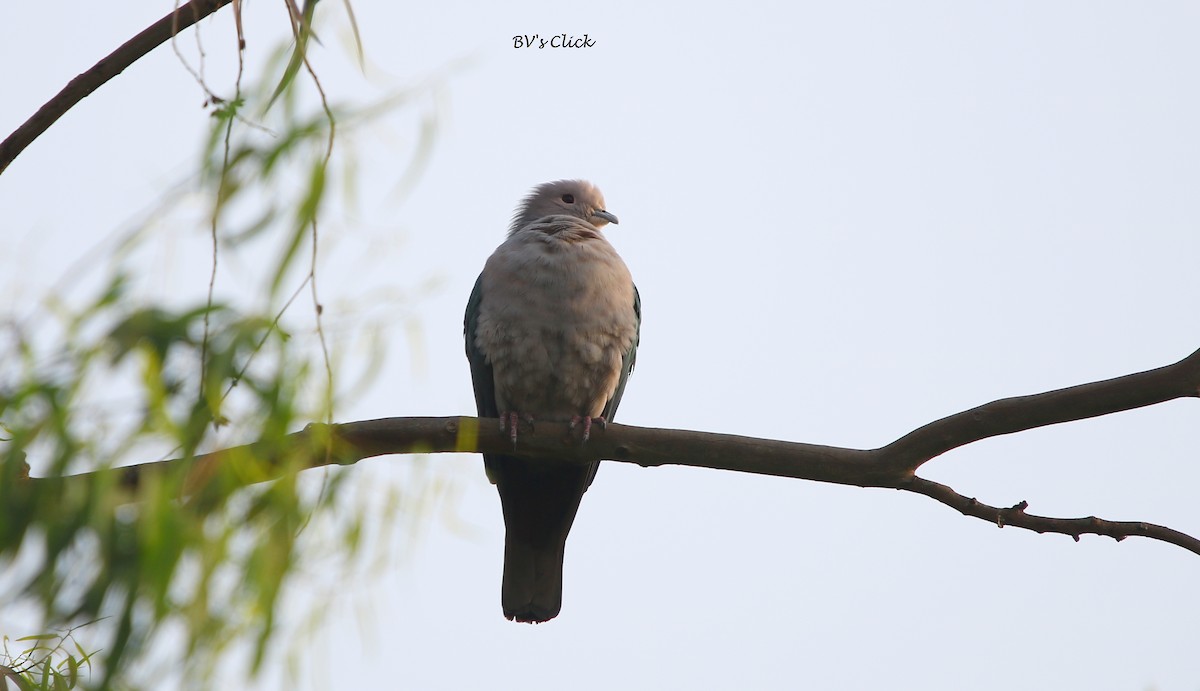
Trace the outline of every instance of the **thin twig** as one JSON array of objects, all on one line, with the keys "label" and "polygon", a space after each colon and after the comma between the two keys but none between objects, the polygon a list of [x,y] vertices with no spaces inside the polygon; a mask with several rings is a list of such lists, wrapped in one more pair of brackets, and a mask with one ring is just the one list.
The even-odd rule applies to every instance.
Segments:
[{"label": "thin twig", "polygon": [[1041,533],[1054,533],[1068,535],[1078,542],[1082,534],[1092,534],[1110,537],[1118,541],[1130,536],[1147,537],[1176,545],[1200,555],[1200,539],[1164,526],[1143,522],[1105,520],[1092,516],[1080,518],[1054,518],[1025,513],[1029,503],[1023,501],[1009,508],[1000,508],[987,505],[958,493],[948,486],[915,476],[909,485],[901,488],[927,496],[955,509],[964,515],[978,518],[995,524],[999,527],[1012,526],[1026,529]]},{"label": "thin twig", "polygon": [[[204,395],[207,372],[207,357],[210,334],[210,319],[213,303],[218,266],[218,218],[224,202],[225,187],[228,180],[232,131],[235,118],[230,116],[226,122],[226,127],[223,139],[222,166],[210,225],[211,247],[211,268],[206,297],[206,310],[204,314],[202,347],[201,351],[200,396]],[[244,73],[244,54],[245,42],[242,30],[240,0],[234,0],[235,23],[238,39],[238,65],[235,83],[235,93],[232,108],[238,108],[241,97],[241,90]],[[222,418],[215,410],[213,424],[218,427]]]},{"label": "thin twig", "polygon": [[269,328],[264,331],[263,335],[239,370],[236,376],[232,379],[221,399],[222,403],[240,382],[253,361],[254,357],[260,352],[274,329],[278,327],[280,321],[290,306],[302,292],[308,280],[307,276],[283,305],[276,313]]}]

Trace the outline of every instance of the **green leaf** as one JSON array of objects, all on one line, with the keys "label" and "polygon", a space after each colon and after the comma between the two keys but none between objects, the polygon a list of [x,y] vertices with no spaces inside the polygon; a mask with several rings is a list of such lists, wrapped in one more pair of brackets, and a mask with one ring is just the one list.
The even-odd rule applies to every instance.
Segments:
[{"label": "green leaf", "polygon": [[282,255],[277,263],[275,272],[270,285],[270,292],[276,295],[287,271],[290,267],[305,236],[307,227],[315,221],[320,204],[325,188],[325,173],[326,167],[324,162],[316,162],[310,172],[309,186],[297,213],[299,223],[291,235],[289,241]]},{"label": "green leaf", "polygon": [[289,62],[279,83],[262,112],[266,113],[277,99],[287,88],[291,84],[304,62],[309,38],[313,37],[312,28],[312,20],[317,0],[305,0],[304,6],[298,21],[296,43]]}]

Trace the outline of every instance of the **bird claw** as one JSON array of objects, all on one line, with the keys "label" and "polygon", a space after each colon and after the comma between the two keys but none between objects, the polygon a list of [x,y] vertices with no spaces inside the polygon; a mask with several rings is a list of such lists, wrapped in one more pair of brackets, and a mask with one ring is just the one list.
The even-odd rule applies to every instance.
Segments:
[{"label": "bird claw", "polygon": [[582,421],[583,427],[582,442],[589,441],[591,428],[594,423],[599,424],[601,429],[606,429],[607,421],[603,416],[582,416],[576,415],[572,417],[569,428],[574,429]]},{"label": "bird claw", "polygon": [[517,412],[505,411],[500,414],[499,419],[500,421],[499,428],[501,432],[508,431],[510,439],[514,446],[516,445],[519,425],[522,421],[528,424],[530,431],[534,431],[534,417],[530,414],[521,414]]}]

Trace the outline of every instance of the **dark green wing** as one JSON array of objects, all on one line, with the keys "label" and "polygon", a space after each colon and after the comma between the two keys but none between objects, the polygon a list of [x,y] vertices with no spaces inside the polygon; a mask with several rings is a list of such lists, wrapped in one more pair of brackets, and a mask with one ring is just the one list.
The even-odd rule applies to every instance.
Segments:
[{"label": "dark green wing", "polygon": [[485,355],[477,348],[475,335],[482,296],[482,275],[476,283],[468,301],[464,318],[464,334],[466,355],[469,360],[478,415],[482,417],[494,418],[499,416],[496,403],[493,370]]},{"label": "dark green wing", "polygon": [[[499,417],[496,401],[493,368],[482,351],[476,345],[476,331],[482,297],[482,274],[477,280],[469,299],[464,317],[464,326],[465,352],[469,361],[478,417],[483,418],[495,418]],[[486,472],[490,481],[494,484],[498,482],[503,462],[506,457],[483,453]]]}]

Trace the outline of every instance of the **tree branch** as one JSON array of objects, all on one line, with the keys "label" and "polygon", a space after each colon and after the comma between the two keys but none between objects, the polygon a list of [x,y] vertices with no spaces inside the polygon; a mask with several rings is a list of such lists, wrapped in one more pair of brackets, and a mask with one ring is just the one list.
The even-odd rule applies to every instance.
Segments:
[{"label": "tree branch", "polygon": [[1033,395],[1002,399],[932,422],[883,447],[881,451],[914,471],[924,463],[950,450],[983,439],[1065,422],[1090,418],[1152,405],[1183,397],[1200,397],[1200,349],[1182,360],[1170,365],[1134,374]]},{"label": "tree branch", "polygon": [[[1170,528],[1142,522],[1115,522],[1095,518],[1054,518],[1027,514],[1025,501],[1007,509],[989,506],[957,493],[952,488],[914,475],[921,464],[945,452],[985,438],[1142,407],[1182,397],[1200,397],[1200,349],[1176,364],[1140,373],[1034,395],[1003,399],[932,422],[879,449],[863,450],[690,431],[659,429],[610,424],[582,445],[566,424],[539,423],[535,429],[522,429],[515,451],[521,455],[583,463],[599,459],[636,463],[643,466],[680,465],[738,471],[848,485],[899,489],[930,497],[967,515],[1005,526],[1069,535],[1096,534],[1120,540],[1133,535],[1171,543],[1200,555],[1200,540]],[[496,420],[466,417],[418,418],[388,418],[331,425],[311,424],[281,444],[252,443],[199,456],[102,471],[118,486],[134,490],[152,474],[188,468],[183,491],[188,495],[205,488],[218,469],[233,472],[241,485],[273,479],[293,470],[335,464],[347,465],[372,456],[413,453],[514,453],[514,445]],[[82,475],[57,478],[33,478],[30,483],[78,483]]]},{"label": "tree branch", "polygon": [[0,174],[30,144],[76,104],[152,50],[183,30],[231,2],[231,0],[192,0],[148,27],[83,73],[74,78],[56,95],[0,144]]}]

